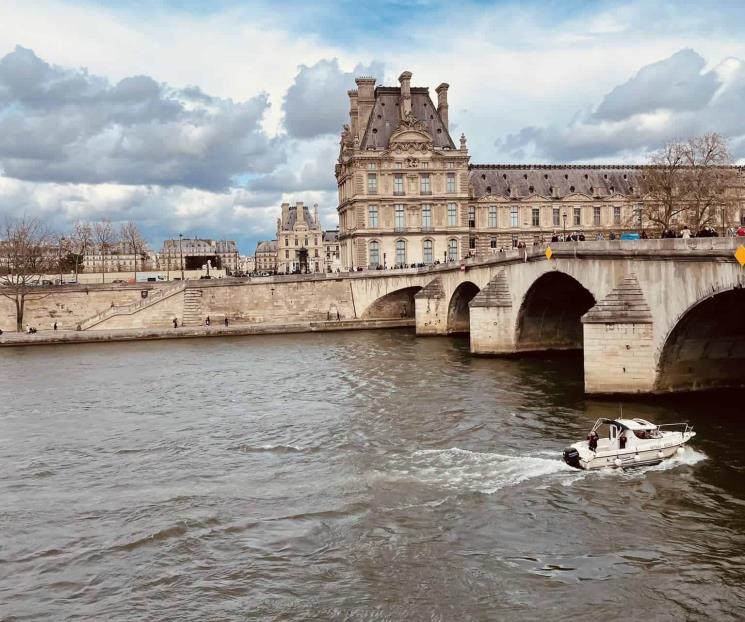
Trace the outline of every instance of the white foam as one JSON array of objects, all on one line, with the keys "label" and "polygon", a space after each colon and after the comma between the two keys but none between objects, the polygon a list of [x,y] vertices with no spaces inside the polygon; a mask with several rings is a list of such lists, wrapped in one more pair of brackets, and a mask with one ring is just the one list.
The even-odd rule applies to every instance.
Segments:
[{"label": "white foam", "polygon": [[543,477],[556,473],[575,471],[558,458],[550,459],[534,456],[513,456],[494,453],[473,452],[455,447],[443,450],[423,450],[414,452],[411,465],[406,469],[397,470],[394,474],[450,489],[476,491],[490,494],[507,487],[514,486],[531,479]]}]

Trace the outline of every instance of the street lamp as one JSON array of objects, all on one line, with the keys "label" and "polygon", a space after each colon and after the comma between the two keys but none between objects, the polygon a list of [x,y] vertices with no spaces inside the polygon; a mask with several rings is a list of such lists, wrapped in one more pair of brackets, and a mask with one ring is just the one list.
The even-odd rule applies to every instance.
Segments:
[{"label": "street lamp", "polygon": [[566,241],[566,229],[567,215],[566,210],[563,214],[563,236],[564,240],[562,241]]},{"label": "street lamp", "polygon": [[65,238],[66,237],[62,236],[59,241],[58,254],[58,266],[60,274],[60,280],[59,282],[62,286],[63,279],[62,272],[62,264],[61,260],[62,248],[65,242]]},{"label": "street lamp", "polygon": [[183,262],[182,243],[183,234],[179,233],[179,242],[180,260],[181,280],[184,281],[184,266]]}]

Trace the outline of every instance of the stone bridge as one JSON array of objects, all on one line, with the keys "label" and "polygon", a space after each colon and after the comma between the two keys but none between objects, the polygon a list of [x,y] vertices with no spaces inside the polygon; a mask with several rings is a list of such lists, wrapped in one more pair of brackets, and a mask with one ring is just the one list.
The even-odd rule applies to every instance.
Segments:
[{"label": "stone bridge", "polygon": [[741,241],[732,238],[562,243],[551,244],[552,256],[547,258],[544,247],[501,253],[486,260],[434,266],[419,270],[349,275],[358,317],[387,318],[415,314],[417,335],[470,334],[470,348],[474,354],[502,355],[561,350],[584,350],[585,389],[589,393],[645,393],[745,386],[745,276],[734,255]]}]

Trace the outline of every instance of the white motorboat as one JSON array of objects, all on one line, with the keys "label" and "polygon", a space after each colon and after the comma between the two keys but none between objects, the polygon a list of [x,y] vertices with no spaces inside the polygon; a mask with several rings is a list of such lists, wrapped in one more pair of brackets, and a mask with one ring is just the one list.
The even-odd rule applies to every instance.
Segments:
[{"label": "white motorboat", "polygon": [[588,435],[587,440],[574,443],[563,451],[564,461],[569,465],[579,469],[618,468],[625,469],[634,467],[654,465],[683,452],[683,445],[696,435],[693,428],[686,423],[656,425],[640,418],[622,419],[598,419]]}]

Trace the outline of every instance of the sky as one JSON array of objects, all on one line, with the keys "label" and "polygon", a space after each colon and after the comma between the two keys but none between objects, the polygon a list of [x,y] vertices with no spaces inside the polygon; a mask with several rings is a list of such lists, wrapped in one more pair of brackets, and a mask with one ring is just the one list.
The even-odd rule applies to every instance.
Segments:
[{"label": "sky", "polygon": [[745,162],[745,2],[581,1],[379,0],[375,2],[194,0],[0,0],[0,217],[40,217],[50,229],[65,232],[78,219],[137,222],[156,251],[164,238],[178,235],[234,239],[244,254],[253,253],[257,240],[274,238],[281,202],[317,203],[324,229],[337,226],[334,170],[342,124],[348,121],[348,96],[356,75],[373,75],[380,84],[397,85],[397,77],[404,69],[413,72],[412,85],[434,87],[449,82],[450,124],[454,139],[465,133],[472,163],[642,163],[666,141],[712,131],[727,135],[735,161]]}]

